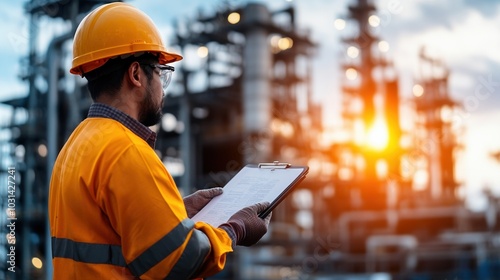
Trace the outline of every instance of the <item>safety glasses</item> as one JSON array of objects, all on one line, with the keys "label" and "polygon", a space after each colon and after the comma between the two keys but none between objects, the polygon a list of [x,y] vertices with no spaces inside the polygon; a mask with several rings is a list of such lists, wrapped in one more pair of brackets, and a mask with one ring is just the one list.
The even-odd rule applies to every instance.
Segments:
[{"label": "safety glasses", "polygon": [[171,81],[173,72],[176,71],[174,67],[169,65],[151,64],[145,64],[147,65],[154,69],[156,69],[155,72],[159,74],[162,84],[163,96],[165,96],[167,91],[166,90]]}]

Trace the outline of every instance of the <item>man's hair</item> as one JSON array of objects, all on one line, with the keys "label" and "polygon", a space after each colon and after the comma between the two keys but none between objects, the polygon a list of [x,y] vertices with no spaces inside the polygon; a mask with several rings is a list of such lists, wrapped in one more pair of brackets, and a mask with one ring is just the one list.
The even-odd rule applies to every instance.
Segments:
[{"label": "man's hair", "polygon": [[84,74],[88,81],[87,86],[93,101],[96,101],[101,95],[106,94],[112,97],[119,91],[122,85],[123,77],[132,63],[137,61],[140,65],[149,81],[153,78],[153,69],[149,64],[157,63],[158,59],[155,55],[148,53],[137,57],[133,55],[125,58],[116,58],[108,60],[104,65],[94,70]]}]

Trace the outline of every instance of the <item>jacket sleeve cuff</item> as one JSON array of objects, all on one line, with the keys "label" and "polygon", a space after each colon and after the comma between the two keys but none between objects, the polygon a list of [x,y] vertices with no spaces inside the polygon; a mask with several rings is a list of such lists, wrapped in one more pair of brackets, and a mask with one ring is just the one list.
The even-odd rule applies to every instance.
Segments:
[{"label": "jacket sleeve cuff", "polygon": [[231,238],[232,242],[232,247],[234,248],[237,244],[237,237],[235,232],[231,225],[227,224],[223,224],[219,226],[219,227],[227,232],[229,237]]}]

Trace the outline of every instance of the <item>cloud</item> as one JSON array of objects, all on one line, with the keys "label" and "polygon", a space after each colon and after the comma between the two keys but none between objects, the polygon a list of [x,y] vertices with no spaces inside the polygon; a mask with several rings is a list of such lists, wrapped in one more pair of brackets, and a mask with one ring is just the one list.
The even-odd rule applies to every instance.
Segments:
[{"label": "cloud", "polygon": [[468,8],[470,8],[476,10],[482,14],[489,18],[496,18],[499,13],[500,7],[500,3],[499,1],[485,0],[465,0],[464,5]]},{"label": "cloud", "polygon": [[5,100],[9,98],[14,94],[18,93],[23,87],[20,80],[17,76],[19,72],[19,61],[22,56],[27,54],[28,46],[28,20],[24,13],[21,5],[17,2],[2,1],[0,4],[0,16],[2,19],[2,23],[0,26],[1,39],[0,46],[0,61],[2,61],[2,66],[0,69],[0,84],[2,85],[0,91],[0,100]]},{"label": "cloud", "polygon": [[422,32],[428,29],[434,29],[438,26],[447,29],[451,29],[455,26],[463,23],[465,19],[469,17],[471,12],[478,14],[483,18],[488,19],[497,19],[500,12],[500,1],[494,1],[484,0],[480,1],[472,0],[447,0],[437,1],[429,0],[411,1],[389,0],[382,0],[377,2],[379,9],[379,13],[390,10],[391,5],[394,6],[400,5],[400,12],[391,14],[391,18],[384,27],[386,35],[394,37],[402,37]]},{"label": "cloud", "polygon": [[473,144],[465,146],[465,150],[460,154],[461,166],[468,176],[464,177],[466,185],[470,185],[470,188],[475,189],[483,187],[486,185],[500,187],[498,177],[498,170],[500,170],[500,163],[495,161],[489,154],[500,150],[500,135],[498,121],[500,118],[500,112],[490,112],[477,115],[473,115],[465,121],[467,128],[464,139],[465,143]]},{"label": "cloud", "polygon": [[[435,58],[442,60],[451,71],[450,88],[452,95],[470,101],[475,95],[483,80],[488,80],[491,75],[491,83],[496,83],[500,69],[498,62],[500,62],[500,36],[486,36],[482,34],[498,34],[500,23],[500,17],[487,18],[475,10],[469,9],[460,13],[464,16],[461,21],[455,21],[449,28],[439,25],[399,37],[396,42],[396,63],[403,71],[412,72],[417,77],[420,73],[418,54],[420,48],[424,46],[433,53]],[[492,110],[500,106],[500,97],[498,93],[500,89],[489,86],[488,90],[492,93],[487,102],[480,102],[480,110]]]},{"label": "cloud", "polygon": [[7,55],[11,53],[20,54],[27,50],[29,34],[28,33],[29,18],[25,15],[21,5],[16,2],[2,1],[0,4],[0,18],[2,18],[2,23],[0,26],[0,31],[2,35],[2,44],[0,44],[0,55]]}]

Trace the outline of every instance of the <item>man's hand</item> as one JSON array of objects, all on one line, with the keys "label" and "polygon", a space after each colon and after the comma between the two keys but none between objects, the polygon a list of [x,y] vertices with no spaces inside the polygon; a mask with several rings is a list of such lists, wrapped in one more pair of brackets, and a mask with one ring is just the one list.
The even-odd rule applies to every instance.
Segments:
[{"label": "man's hand", "polygon": [[186,196],[183,200],[185,205],[188,217],[191,218],[195,215],[215,197],[223,193],[222,188],[218,187],[216,188],[201,190],[199,190],[190,195]]},{"label": "man's hand", "polygon": [[233,241],[233,245],[250,246],[258,242],[263,236],[267,232],[272,214],[271,213],[263,219],[257,216],[262,212],[271,204],[267,202],[265,203],[258,203],[240,210],[230,217],[227,222],[219,226],[221,228],[227,231]]}]

